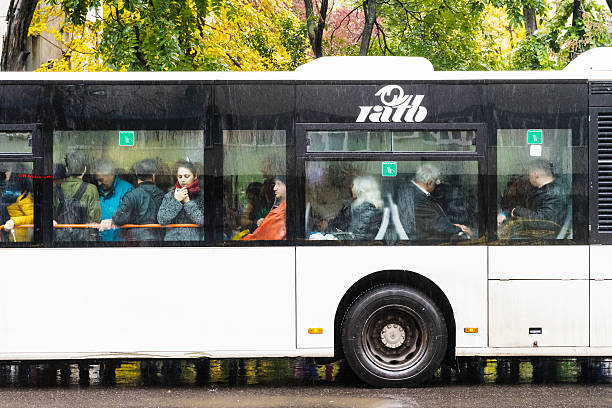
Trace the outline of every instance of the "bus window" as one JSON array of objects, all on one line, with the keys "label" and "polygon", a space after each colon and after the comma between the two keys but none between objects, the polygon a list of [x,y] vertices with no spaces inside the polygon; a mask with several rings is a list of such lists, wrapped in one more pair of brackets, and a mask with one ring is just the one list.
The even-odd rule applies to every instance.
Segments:
[{"label": "bus window", "polygon": [[360,131],[307,131],[307,151],[312,152],[437,152],[441,151],[468,152],[476,151],[475,138],[475,131],[471,130],[415,131]]},{"label": "bus window", "polygon": [[4,243],[17,242],[31,242],[33,235],[34,209],[34,202],[32,188],[32,163],[12,162],[0,162],[0,242]]},{"label": "bus window", "polygon": [[[197,241],[203,239],[203,192],[198,179],[202,171],[203,145],[203,131],[159,130],[114,131],[54,131],[53,155],[54,159],[54,191],[53,196],[54,240],[79,242],[86,241],[134,242],[153,241]],[[185,167],[191,174],[189,185],[181,185],[177,174],[186,175]],[[165,210],[160,218],[160,209],[165,202]]]},{"label": "bus window", "polygon": [[286,184],[286,131],[276,130],[224,130],[223,135],[224,231],[224,240],[276,240],[285,239],[286,224],[284,209],[286,204],[281,184]]},{"label": "bus window", "polygon": [[0,132],[0,152],[7,153],[32,153],[32,134],[29,132]]},{"label": "bus window", "polygon": [[504,129],[497,132],[497,226],[497,237],[506,240],[573,239],[571,190],[572,186],[572,145],[571,130],[567,129]]},{"label": "bus window", "polygon": [[457,242],[477,238],[481,235],[479,208],[478,165],[476,161],[449,161],[439,162],[409,161],[393,162],[398,170],[383,176],[382,161],[307,161],[306,166],[306,195],[305,212],[306,238],[310,240],[344,240],[361,241],[394,240],[439,243]]}]

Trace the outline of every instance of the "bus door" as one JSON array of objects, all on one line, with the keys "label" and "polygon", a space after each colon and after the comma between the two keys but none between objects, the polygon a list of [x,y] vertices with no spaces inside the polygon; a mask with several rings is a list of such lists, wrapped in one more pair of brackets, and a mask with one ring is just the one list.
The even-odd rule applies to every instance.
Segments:
[{"label": "bus door", "polygon": [[40,242],[40,211],[38,211],[40,202],[42,181],[44,179],[42,165],[42,154],[39,125],[34,124],[0,124],[0,245],[14,245],[21,246],[36,241]]},{"label": "bus door", "polygon": [[586,244],[587,228],[586,215],[587,163],[587,104],[584,84],[514,84],[491,86],[489,91],[495,123],[490,125],[490,187],[489,228],[491,232],[489,251],[489,347],[504,347],[589,346],[589,248]]}]

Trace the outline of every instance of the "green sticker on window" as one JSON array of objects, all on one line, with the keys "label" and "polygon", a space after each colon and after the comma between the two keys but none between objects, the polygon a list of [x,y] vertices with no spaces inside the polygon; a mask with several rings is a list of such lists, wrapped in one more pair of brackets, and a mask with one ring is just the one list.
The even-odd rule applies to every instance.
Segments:
[{"label": "green sticker on window", "polygon": [[135,135],[135,131],[120,131],[119,134],[119,145],[122,146],[134,146]]},{"label": "green sticker on window", "polygon": [[382,176],[385,177],[393,177],[397,176],[397,162],[382,162]]},{"label": "green sticker on window", "polygon": [[527,137],[528,144],[533,145],[538,144],[542,144],[543,142],[542,130],[540,129],[530,129],[532,130],[528,130]]}]

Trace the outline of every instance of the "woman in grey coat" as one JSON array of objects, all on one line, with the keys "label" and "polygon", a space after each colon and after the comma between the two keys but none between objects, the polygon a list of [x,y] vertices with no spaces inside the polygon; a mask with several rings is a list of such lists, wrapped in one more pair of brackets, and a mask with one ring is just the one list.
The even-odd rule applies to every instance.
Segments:
[{"label": "woman in grey coat", "polygon": [[[159,209],[157,217],[158,221],[161,225],[176,224],[196,224],[201,227],[204,225],[204,210],[203,193],[200,188],[195,167],[191,162],[184,161],[180,161],[176,163],[177,184],[165,196]],[[197,241],[204,238],[202,228],[190,227],[175,227],[166,229],[165,241]]]}]

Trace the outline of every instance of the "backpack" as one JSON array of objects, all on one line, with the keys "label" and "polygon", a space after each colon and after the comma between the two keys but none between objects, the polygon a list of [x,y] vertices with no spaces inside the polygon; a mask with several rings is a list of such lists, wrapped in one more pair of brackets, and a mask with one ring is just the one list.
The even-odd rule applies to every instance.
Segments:
[{"label": "backpack", "polygon": [[[87,183],[83,182],[73,197],[65,197],[61,187],[56,187],[56,193],[59,200],[59,204],[55,220],[60,224],[85,224],[87,220],[87,210],[80,201],[87,187]],[[55,230],[55,240],[60,241],[88,241],[89,231],[87,228],[59,228]]]}]

